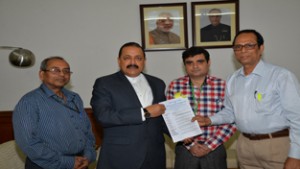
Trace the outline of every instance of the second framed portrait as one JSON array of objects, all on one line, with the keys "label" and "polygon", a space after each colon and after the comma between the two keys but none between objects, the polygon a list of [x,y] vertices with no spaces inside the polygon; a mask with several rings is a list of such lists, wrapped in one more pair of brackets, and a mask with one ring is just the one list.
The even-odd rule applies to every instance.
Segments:
[{"label": "second framed portrait", "polygon": [[206,48],[223,48],[232,46],[232,42],[239,28],[239,7],[238,0],[230,0],[226,1],[218,1],[196,2],[192,2],[192,25],[193,33],[192,31],[193,39],[193,46],[200,46]]},{"label": "second framed portrait", "polygon": [[140,5],[140,12],[141,30],[142,44],[143,48],[147,51],[166,50],[179,50],[186,49],[188,46],[187,32],[186,3],[172,3],[168,4],[150,4]]}]

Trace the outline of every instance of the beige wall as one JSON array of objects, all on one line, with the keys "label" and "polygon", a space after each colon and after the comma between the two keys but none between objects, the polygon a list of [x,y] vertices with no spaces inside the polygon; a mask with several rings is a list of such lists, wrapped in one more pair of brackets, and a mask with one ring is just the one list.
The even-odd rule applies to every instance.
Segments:
[{"label": "beige wall", "polygon": [[[38,76],[39,63],[47,56],[58,55],[65,57],[69,62],[74,73],[69,87],[81,95],[86,107],[90,107],[89,102],[94,81],[97,77],[112,73],[118,70],[117,63],[117,54],[120,46],[127,41],[141,42],[139,4],[161,3],[160,0],[49,0],[0,0],[0,46],[19,46],[30,49],[34,52],[37,58],[35,66],[28,69],[13,68],[9,63],[7,56],[9,51],[0,50],[0,110],[12,110],[17,101],[27,92],[37,87],[40,83]],[[299,55],[300,51],[299,10],[300,0],[240,0],[240,29],[253,28],[262,33],[266,40],[264,56],[265,60],[289,68],[300,80],[300,59]],[[181,51],[164,51],[162,52],[147,52],[147,73],[160,77],[168,84],[173,79],[184,74],[181,63]],[[224,78],[237,69],[233,56],[232,50],[228,48],[208,49],[212,56],[211,74]],[[187,0],[189,44],[192,45],[191,24],[191,0]],[[184,2],[182,0],[165,0],[164,3]]]}]

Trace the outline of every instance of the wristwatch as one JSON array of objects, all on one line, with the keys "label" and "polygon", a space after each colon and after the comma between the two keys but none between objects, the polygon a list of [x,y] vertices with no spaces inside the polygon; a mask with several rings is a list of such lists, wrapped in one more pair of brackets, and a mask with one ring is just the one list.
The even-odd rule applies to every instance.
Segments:
[{"label": "wristwatch", "polygon": [[145,108],[143,108],[144,114],[145,119],[146,118],[150,118],[151,116],[151,115],[147,109]]}]

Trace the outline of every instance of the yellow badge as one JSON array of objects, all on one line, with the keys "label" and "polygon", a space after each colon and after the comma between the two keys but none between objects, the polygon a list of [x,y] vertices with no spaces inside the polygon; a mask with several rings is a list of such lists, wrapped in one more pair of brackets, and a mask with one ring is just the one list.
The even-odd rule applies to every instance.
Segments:
[{"label": "yellow badge", "polygon": [[175,93],[174,98],[185,98],[187,97],[180,92],[176,92],[178,93]]},{"label": "yellow badge", "polygon": [[260,101],[262,100],[262,94],[261,93],[257,93],[257,100]]}]

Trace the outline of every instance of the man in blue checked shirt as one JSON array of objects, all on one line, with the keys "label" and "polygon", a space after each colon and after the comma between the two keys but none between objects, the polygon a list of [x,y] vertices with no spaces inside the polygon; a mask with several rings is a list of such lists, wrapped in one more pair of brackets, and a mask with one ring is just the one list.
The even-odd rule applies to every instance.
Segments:
[{"label": "man in blue checked shirt", "polygon": [[96,153],[94,148],[95,140],[89,119],[84,109],[82,100],[79,95],[64,88],[65,85],[69,83],[71,74],[70,67],[68,63],[61,57],[56,56],[47,58],[43,60],[40,67],[39,76],[42,83],[39,87],[23,96],[16,106],[13,113],[13,124],[15,140],[27,157],[25,165],[25,169],[86,169],[91,162],[95,161]]},{"label": "man in blue checked shirt", "polygon": [[[174,80],[170,83],[167,92],[167,99],[171,99],[179,97],[184,97],[188,98],[195,115],[199,115],[207,117],[214,115],[223,108],[223,102],[225,94],[225,81],[221,79],[208,75],[209,69],[211,63],[209,53],[204,49],[200,47],[192,47],[183,52],[182,57],[187,75]],[[175,169],[227,169],[226,156],[226,151],[223,144],[226,141],[231,137],[236,130],[235,124],[224,124],[220,125],[205,127],[201,127],[203,134],[195,137],[184,140],[184,142],[179,142],[176,146],[176,150]]]},{"label": "man in blue checked shirt", "polygon": [[284,68],[271,64],[267,63],[261,59],[262,54],[264,50],[264,40],[260,33],[254,30],[250,29],[240,31],[235,37],[233,44],[233,48],[236,59],[241,63],[243,67],[236,71],[228,78],[227,82],[225,100],[225,108],[213,117],[204,117],[198,116],[194,118],[202,126],[211,126],[226,123],[235,122],[239,131],[242,131],[237,142],[237,155],[239,163],[239,168],[244,169],[300,169],[300,90],[299,83],[294,74]]}]

